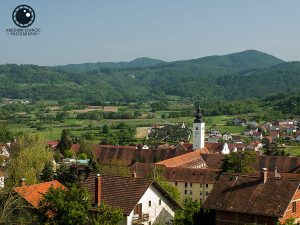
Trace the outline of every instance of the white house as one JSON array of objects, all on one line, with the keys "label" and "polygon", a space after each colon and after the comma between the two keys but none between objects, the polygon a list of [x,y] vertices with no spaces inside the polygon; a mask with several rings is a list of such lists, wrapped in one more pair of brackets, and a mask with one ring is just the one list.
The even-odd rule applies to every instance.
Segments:
[{"label": "white house", "polygon": [[83,186],[91,193],[91,200],[94,208],[98,208],[99,204],[103,203],[113,208],[118,208],[122,210],[125,219],[120,224],[122,225],[147,224],[173,224],[175,214],[175,210],[180,209],[180,207],[177,203],[156,181],[142,178],[136,178],[135,174],[131,177],[107,176],[101,176],[98,174],[91,174],[88,178]]},{"label": "white house", "polygon": [[0,188],[1,190],[4,186],[4,174],[1,170],[0,172]]},{"label": "white house", "polygon": [[215,135],[211,135],[213,136],[208,137],[208,143],[218,143],[220,141],[220,137]]},{"label": "white house", "polygon": [[222,139],[225,141],[231,141],[232,139],[232,135],[231,134],[226,132],[227,133],[225,133],[222,135]]}]

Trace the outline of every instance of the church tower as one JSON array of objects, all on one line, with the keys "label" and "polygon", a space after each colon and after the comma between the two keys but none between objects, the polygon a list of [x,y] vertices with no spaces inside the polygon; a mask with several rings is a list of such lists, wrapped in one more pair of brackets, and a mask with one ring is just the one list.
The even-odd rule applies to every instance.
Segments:
[{"label": "church tower", "polygon": [[195,119],[193,125],[193,150],[204,148],[205,146],[204,142],[205,138],[205,124],[202,118],[201,110],[200,107],[199,102],[197,108],[195,115]]}]

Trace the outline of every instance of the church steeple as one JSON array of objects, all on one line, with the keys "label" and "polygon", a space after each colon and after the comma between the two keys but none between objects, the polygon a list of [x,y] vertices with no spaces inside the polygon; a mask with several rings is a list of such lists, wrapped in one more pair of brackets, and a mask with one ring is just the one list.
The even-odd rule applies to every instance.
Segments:
[{"label": "church steeple", "polygon": [[194,150],[204,148],[205,146],[205,141],[204,143],[205,137],[205,124],[202,117],[201,110],[199,102],[198,101],[195,115],[195,119],[193,125],[193,148]]},{"label": "church steeple", "polygon": [[202,123],[203,122],[202,117],[200,105],[200,104],[198,101],[195,115],[195,118],[194,123]]}]

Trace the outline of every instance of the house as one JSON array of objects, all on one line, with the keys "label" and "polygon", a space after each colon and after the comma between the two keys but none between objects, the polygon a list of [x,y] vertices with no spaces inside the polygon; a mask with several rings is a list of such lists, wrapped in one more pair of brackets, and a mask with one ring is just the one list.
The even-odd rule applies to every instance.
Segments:
[{"label": "house", "polygon": [[227,132],[222,135],[222,139],[225,141],[231,141],[232,139],[232,135],[229,133]]},{"label": "house", "polygon": [[255,132],[252,134],[252,138],[256,140],[262,140],[263,138],[263,136],[261,132]]},{"label": "house", "polygon": [[244,151],[246,146],[244,145],[246,144],[231,143],[232,144],[228,144],[228,145],[230,152],[233,152]]},{"label": "house", "polygon": [[252,142],[247,145],[246,144],[245,150],[249,150],[258,151],[263,147],[262,143],[260,141],[256,140],[257,141]]},{"label": "house", "polygon": [[251,129],[247,129],[242,133],[247,136],[252,136],[254,132],[255,133],[258,132],[258,128],[249,128]]},{"label": "house", "polygon": [[208,142],[211,143],[218,143],[219,142],[221,138],[220,137],[215,135],[212,135],[208,137]]},{"label": "house", "polygon": [[64,189],[66,188],[59,182],[60,181],[55,180],[47,182],[31,185],[26,186],[25,181],[26,180],[22,179],[19,187],[14,188],[14,191],[18,194],[27,202],[33,207],[36,209],[38,208],[39,203],[43,198],[43,197],[52,186],[55,189],[59,188]]},{"label": "house", "polygon": [[263,143],[266,144],[271,143],[273,140],[271,136],[265,136],[262,140]]},{"label": "house", "polygon": [[279,139],[280,135],[279,131],[272,131],[271,130],[270,135],[273,140],[275,140]]},{"label": "house", "polygon": [[215,129],[210,129],[208,132],[209,135],[213,136],[222,137],[222,135],[219,130]]},{"label": "house", "polygon": [[264,123],[261,127],[262,131],[266,132],[266,131],[270,130],[270,128],[274,125],[272,123],[268,122]]},{"label": "house", "polygon": [[243,142],[240,135],[232,135],[232,140],[235,144],[236,143],[242,144]]},{"label": "house", "polygon": [[213,169],[197,169],[177,167],[170,168],[165,168],[165,177],[168,182],[172,185],[176,187],[180,194],[181,201],[190,196],[193,200],[197,200],[203,203],[211,192],[216,181],[216,178],[218,175],[219,170]]},{"label": "house", "polygon": [[135,174],[131,177],[107,176],[100,176],[100,174],[91,174],[84,183],[83,187],[87,189],[91,197],[91,202],[95,210],[101,203],[102,203],[113,208],[119,208],[123,212],[124,218],[120,225],[144,224],[173,224],[175,210],[180,209],[179,205],[156,181],[143,178],[136,178]]},{"label": "house", "polygon": [[236,126],[246,126],[247,122],[245,119],[238,118],[234,118],[233,120],[233,124]]},{"label": "house", "polygon": [[221,176],[215,185],[212,191],[204,203],[202,208],[214,211],[215,217],[216,225],[233,224],[246,224],[269,225],[273,225],[278,223],[284,223],[287,219],[292,217],[296,219],[296,223],[300,222],[300,202],[299,175],[297,179],[292,179],[286,178],[277,173],[275,173],[273,177],[268,177],[267,168],[259,174],[250,174],[246,175],[238,174],[226,174]]},{"label": "house", "polygon": [[258,127],[258,123],[256,121],[253,121],[249,122],[248,126],[251,128],[257,128]]},{"label": "house", "polygon": [[4,179],[5,179],[3,171],[0,170],[0,189],[4,188]]}]

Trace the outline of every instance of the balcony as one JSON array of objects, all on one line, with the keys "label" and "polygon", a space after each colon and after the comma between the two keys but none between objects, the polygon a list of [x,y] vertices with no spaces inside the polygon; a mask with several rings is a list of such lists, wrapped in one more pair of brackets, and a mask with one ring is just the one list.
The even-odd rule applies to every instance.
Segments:
[{"label": "balcony", "polygon": [[149,213],[143,213],[142,215],[136,214],[133,216],[132,224],[136,225],[139,224],[143,224],[141,223],[145,222],[149,220]]}]

